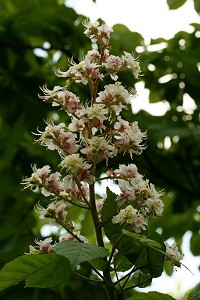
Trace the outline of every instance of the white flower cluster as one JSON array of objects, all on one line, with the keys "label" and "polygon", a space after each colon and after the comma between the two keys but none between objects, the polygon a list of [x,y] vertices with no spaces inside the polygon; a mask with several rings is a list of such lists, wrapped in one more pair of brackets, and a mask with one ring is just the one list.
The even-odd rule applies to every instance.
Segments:
[{"label": "white flower cluster", "polygon": [[[56,75],[67,79],[64,86],[56,86],[51,90],[45,85],[41,88],[43,95],[38,96],[44,101],[60,108],[66,112],[70,120],[68,126],[64,123],[56,124],[50,120],[46,122],[46,127],[43,132],[38,130],[39,137],[37,141],[48,149],[57,151],[60,157],[59,171],[53,173],[48,165],[41,168],[33,167],[33,173],[30,177],[23,180],[25,188],[29,187],[35,192],[41,191],[42,195],[53,197],[53,201],[45,208],[38,206],[36,210],[42,218],[50,218],[52,224],[63,226],[69,232],[59,240],[65,239],[87,240],[73,233],[74,228],[70,220],[67,220],[67,206],[73,204],[90,210],[95,209],[100,219],[101,209],[105,199],[96,201],[91,205],[91,198],[96,196],[88,191],[94,183],[97,165],[104,160],[107,165],[109,159],[115,157],[120,153],[129,153],[131,159],[134,154],[141,154],[145,147],[146,132],[141,132],[137,122],[130,123],[121,117],[122,110],[127,109],[131,98],[135,95],[134,91],[128,92],[118,80],[118,73],[122,71],[130,71],[136,79],[140,74],[140,67],[138,62],[132,54],[124,51],[121,57],[110,54],[111,48],[109,44],[110,36],[113,30],[104,24],[86,22],[82,23],[85,27],[85,34],[95,43],[99,44],[99,50],[90,50],[84,57],[82,61],[77,64],[71,59],[68,71],[57,70]],[[112,218],[113,223],[123,224],[136,232],[146,231],[149,215],[158,216],[162,215],[163,209],[163,203],[160,198],[162,193],[156,191],[154,186],[146,180],[138,172],[137,167],[133,164],[127,165],[120,165],[119,169],[107,171],[107,177],[118,181],[121,193],[116,199],[120,212]],[[83,84],[89,86],[91,98],[85,102],[70,90],[71,84]],[[40,251],[52,252],[51,246],[52,240],[48,239],[44,241],[36,241]],[[104,86],[103,90],[99,90],[99,83],[109,76],[114,82]],[[31,248],[32,254],[35,249]]]},{"label": "white flower cluster", "polygon": [[[166,249],[166,253],[168,254],[170,259],[171,259],[172,264],[175,266],[180,267],[180,260],[184,259],[183,258],[183,256],[179,251],[177,245],[175,242],[171,245],[169,245],[166,241],[165,243]],[[168,259],[168,257],[165,258]]]},{"label": "white flower cluster", "polygon": [[121,208],[118,214],[112,218],[113,223],[123,223],[131,229],[138,233],[147,228],[148,223],[148,219],[150,215],[157,216],[161,216],[163,212],[164,204],[160,198],[163,194],[162,191],[157,192],[153,184],[149,184],[149,181],[144,179],[142,175],[138,173],[137,166],[134,164],[129,164],[128,166],[124,165],[119,165],[119,169],[114,170],[110,170],[107,172],[107,176],[116,180],[117,179],[121,193],[116,197],[117,205]]}]

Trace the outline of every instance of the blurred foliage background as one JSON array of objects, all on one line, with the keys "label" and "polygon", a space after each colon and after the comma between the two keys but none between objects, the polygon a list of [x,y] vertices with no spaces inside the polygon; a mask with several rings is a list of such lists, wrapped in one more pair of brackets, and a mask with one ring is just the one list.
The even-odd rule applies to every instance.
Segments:
[{"label": "blurred foliage background", "polygon": [[[38,126],[42,131],[45,125],[44,119],[52,117],[60,121],[65,119],[63,112],[57,112],[49,105],[42,102],[36,95],[40,92],[39,87],[46,83],[50,89],[64,82],[53,74],[56,67],[66,71],[68,64],[68,59],[72,57],[78,62],[91,47],[90,42],[83,34],[82,22],[86,17],[76,14],[74,10],[65,6],[64,1],[54,0],[34,0],[28,1],[0,0],[0,179],[0,268],[7,262],[28,251],[28,245],[33,243],[34,239],[40,236],[40,230],[41,224],[33,209],[38,200],[44,201],[39,196],[28,191],[22,192],[20,183],[23,177],[31,175],[31,164],[36,163],[40,167],[49,163],[54,169],[58,162],[58,157],[53,153],[34,143],[32,132],[36,132]],[[141,156],[135,157],[135,162],[142,173],[160,189],[165,189],[165,215],[161,218],[152,220],[152,229],[162,228],[164,240],[173,236],[181,246],[183,234],[187,231],[192,231],[190,246],[191,252],[196,256],[200,255],[200,128],[199,124],[200,116],[200,24],[192,24],[194,29],[192,33],[178,32],[170,41],[162,38],[151,40],[151,45],[161,45],[162,50],[155,51],[150,47],[145,46],[143,38],[139,33],[131,32],[126,26],[118,24],[114,26],[114,32],[111,37],[112,51],[114,55],[121,55],[123,51],[133,52],[140,56],[140,62],[143,72],[143,76],[139,78],[150,91],[149,99],[151,103],[156,103],[164,100],[168,102],[170,108],[164,116],[154,116],[143,110],[134,115],[130,110],[124,112],[124,116],[130,121],[137,120],[141,129],[148,132],[148,147]],[[36,289],[24,289],[22,284],[11,288],[1,293],[1,299],[28,299],[33,300],[42,299],[91,299],[104,299],[104,292],[99,288],[81,281],[77,280],[59,288],[42,290]],[[128,89],[132,89],[135,83],[129,74],[121,74],[120,79]],[[77,92],[84,100],[89,97],[87,89],[81,84]],[[170,9],[175,9],[183,5],[185,1],[173,1],[167,0]],[[112,168],[122,162],[129,163],[129,157],[125,155],[112,163]],[[199,14],[200,10],[199,0],[194,1],[194,8]],[[188,99],[193,105],[193,109],[188,109],[186,103]],[[99,169],[99,174],[105,170],[103,164]],[[141,53],[136,53],[139,48]]]}]

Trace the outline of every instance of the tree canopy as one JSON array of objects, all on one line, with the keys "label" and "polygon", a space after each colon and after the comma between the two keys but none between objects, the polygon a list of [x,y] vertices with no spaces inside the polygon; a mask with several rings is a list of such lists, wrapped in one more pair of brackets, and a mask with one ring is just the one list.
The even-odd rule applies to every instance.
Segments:
[{"label": "tree canopy", "polygon": [[[42,102],[37,96],[40,92],[39,87],[46,83],[51,87],[58,85],[58,78],[53,74],[56,68],[65,70],[71,57],[76,63],[81,59],[90,47],[89,41],[83,34],[83,24],[84,16],[77,15],[73,9],[64,6],[63,1],[51,0],[34,0],[30,1],[0,0],[0,52],[1,56],[0,67],[0,169],[1,185],[0,208],[0,247],[1,267],[7,262],[28,251],[28,245],[32,243],[35,238],[41,235],[40,228],[45,223],[38,219],[34,211],[35,204],[39,201],[46,201],[39,196],[28,191],[22,191],[21,181],[23,177],[31,173],[31,166],[35,161],[39,165],[50,164],[54,167],[58,162],[57,156],[34,143],[34,137],[31,133],[44,128],[44,119],[51,118],[63,120],[64,116],[62,111],[58,112],[49,105]],[[121,24],[115,25],[111,41],[113,54],[117,55],[124,51],[133,52],[140,56],[140,62],[143,72],[139,80],[144,82],[146,88],[150,90],[149,99],[151,103],[157,103],[164,100],[169,103],[169,110],[162,116],[154,116],[143,110],[134,115],[134,119],[138,121],[142,130],[148,132],[148,147],[141,156],[136,157],[136,161],[141,173],[146,175],[158,187],[165,190],[165,213],[162,219],[154,219],[151,226],[156,229],[161,227],[164,239],[174,237],[181,244],[184,233],[189,230],[192,232],[190,247],[193,255],[200,255],[199,241],[200,205],[200,129],[199,125],[200,111],[199,86],[200,78],[200,64],[199,60],[200,46],[200,24],[192,23],[193,33],[179,31],[172,39],[168,40],[161,38],[151,41],[151,45],[157,45],[162,50],[154,51],[152,47],[145,45],[143,37],[138,33],[132,32],[125,26]],[[104,295],[102,290],[93,285],[86,284],[79,279],[73,282],[43,291],[36,288],[24,289],[22,285],[15,286],[1,293],[2,299],[56,299],[90,299],[91,295],[97,299],[103,299]],[[135,83],[126,73],[121,75],[128,89],[133,89]],[[184,4],[186,0],[180,1],[167,0],[170,9],[175,9]],[[78,91],[79,95],[85,99],[89,97],[86,90],[83,86]],[[133,119],[133,112],[129,110],[124,113],[128,121]],[[199,0],[194,0],[194,8],[200,13]],[[129,161],[128,155],[123,155],[120,159],[125,162]],[[99,169],[99,175],[105,171],[103,163]],[[114,160],[113,164],[118,164],[120,160]],[[127,299],[132,299],[131,294],[127,295]],[[187,107],[187,103],[191,103],[193,107]],[[140,299],[138,294],[134,299]]]}]

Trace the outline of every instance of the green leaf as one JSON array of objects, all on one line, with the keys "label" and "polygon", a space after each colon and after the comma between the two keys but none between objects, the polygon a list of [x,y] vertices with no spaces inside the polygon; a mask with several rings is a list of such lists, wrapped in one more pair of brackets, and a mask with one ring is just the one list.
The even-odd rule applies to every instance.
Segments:
[{"label": "green leaf", "polygon": [[193,233],[193,234],[190,240],[190,249],[193,255],[197,256],[200,255],[200,251],[199,242],[200,242],[199,233]]},{"label": "green leaf", "polygon": [[[124,51],[133,52],[137,46],[141,46],[142,43],[143,45],[143,38],[140,33],[135,32],[131,32],[128,27],[122,24],[117,24],[113,26],[113,29],[114,31],[111,36],[111,43],[113,54],[118,55],[122,55],[120,54]],[[129,78],[130,80],[130,76],[128,74]]]},{"label": "green leaf", "polygon": [[110,191],[108,187],[107,190],[107,199],[106,199],[102,208],[101,215],[102,215],[101,218],[103,225],[104,230],[106,235],[112,244],[114,244],[117,240],[121,234],[122,226],[121,226],[118,224],[113,224],[112,221],[113,216],[117,214],[118,212],[118,208],[117,203],[115,200],[117,196],[117,195]]},{"label": "green leaf", "polygon": [[147,269],[143,269],[142,271],[140,270],[134,274],[133,279],[135,283],[140,288],[144,288],[150,285],[152,281],[152,279],[150,275],[148,273],[149,270]]},{"label": "green leaf", "polygon": [[173,300],[174,298],[168,295],[157,292],[150,292],[146,293],[137,293],[133,295],[134,296],[127,299],[128,300]]},{"label": "green leaf", "polygon": [[199,292],[193,296],[190,300],[200,300],[200,292]]},{"label": "green leaf", "polygon": [[[150,246],[147,248],[147,252],[149,267],[151,274],[151,276],[155,278],[161,276],[161,275],[163,271],[164,261],[164,257],[163,253],[160,252]],[[165,246],[160,235],[156,232],[154,232],[154,233],[150,235],[150,237],[161,245],[161,251],[165,251]]]},{"label": "green leaf", "polygon": [[43,288],[50,287],[65,283],[72,275],[72,271],[70,267],[69,263],[67,259],[56,254],[52,253],[53,254],[47,254],[41,255],[33,254],[25,255],[21,256],[6,264],[0,272],[0,291],[5,289],[12,285],[19,283],[21,281],[26,280],[26,287],[39,287]]},{"label": "green leaf", "polygon": [[200,1],[198,0],[193,0],[194,2],[194,7],[197,13],[200,13]]},{"label": "green leaf", "polygon": [[128,270],[132,267],[132,263],[124,256],[122,256],[119,252],[114,256],[114,260],[115,270],[118,272],[124,272]]},{"label": "green leaf", "polygon": [[88,262],[90,262],[90,263],[95,269],[103,271],[107,269],[108,265],[107,267],[107,262],[105,260],[97,258],[98,259],[94,259]]},{"label": "green leaf", "polygon": [[170,276],[173,274],[173,265],[171,261],[172,260],[165,260],[164,263],[164,269],[167,275]]},{"label": "green leaf", "polygon": [[188,300],[199,300],[200,298],[200,284],[198,284],[198,285],[194,287],[192,291],[190,292],[188,296]]},{"label": "green leaf", "polygon": [[72,268],[74,268],[78,265],[86,261],[89,261],[96,258],[101,258],[105,257],[109,255],[108,249],[95,245],[84,243],[77,242],[73,241],[68,241],[66,240],[52,247],[57,254],[62,255],[68,259]]},{"label": "green leaf", "polygon": [[[148,267],[152,277],[158,277],[162,274],[163,270],[164,259],[164,255],[162,252],[165,251],[165,246],[160,235],[156,232],[155,232],[149,236],[153,238],[151,239],[148,238],[139,234],[133,233],[126,230],[122,230],[124,234],[128,235],[128,236],[138,240],[144,245],[147,246],[147,255]],[[139,264],[145,262],[145,253],[146,253],[143,248],[144,254],[139,260]]]},{"label": "green leaf", "polygon": [[176,9],[182,6],[186,1],[187,0],[167,0],[167,3],[170,9]]},{"label": "green leaf", "polygon": [[63,284],[67,281],[68,281],[72,274],[72,271],[69,262],[66,258],[60,257],[57,255],[58,260],[52,263],[48,264],[43,268],[42,268],[35,273],[32,274],[27,277],[26,282],[26,287],[32,287],[45,288],[55,286],[62,284]]},{"label": "green leaf", "polygon": [[161,244],[154,240],[148,238],[144,235],[141,235],[136,233],[130,232],[126,230],[122,230],[122,232],[128,236],[138,240],[145,245],[149,247],[152,247],[161,248]]}]

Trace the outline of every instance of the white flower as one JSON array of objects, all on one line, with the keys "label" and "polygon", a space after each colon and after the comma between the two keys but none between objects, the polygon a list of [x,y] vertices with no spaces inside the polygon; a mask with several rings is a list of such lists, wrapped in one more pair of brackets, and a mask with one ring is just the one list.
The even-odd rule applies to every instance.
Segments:
[{"label": "white flower", "polygon": [[121,192],[119,196],[117,196],[116,201],[117,201],[117,205],[120,206],[124,205],[126,203],[133,203],[135,200],[135,195],[134,190],[130,190],[123,186],[120,186],[120,188]]},{"label": "white flower", "polygon": [[123,130],[125,131],[122,132],[118,132],[118,135],[115,136],[116,140],[117,140],[115,144],[115,145],[119,152],[125,151],[129,152],[132,159],[132,154],[140,154],[145,147],[146,146],[142,145],[143,140],[146,139],[146,133],[141,131],[138,126],[138,122],[133,122],[130,126]]},{"label": "white flower", "polygon": [[112,32],[113,32],[112,28],[109,27],[105,24],[100,25],[98,21],[92,23],[87,20],[83,22],[83,24],[86,29],[84,32],[84,34],[90,38],[92,42],[93,43],[97,42],[97,40],[101,43],[105,44],[107,45],[109,41],[111,31]]},{"label": "white flower", "polygon": [[79,147],[79,146],[76,141],[77,135],[73,133],[69,132],[66,132],[66,127],[64,123],[61,123],[57,125],[54,125],[52,121],[46,121],[47,125],[44,131],[45,132],[42,132],[38,130],[40,137],[37,141],[43,146],[45,146],[50,150],[57,150],[61,155],[66,154],[76,153],[78,151]]},{"label": "white flower", "polygon": [[119,223],[121,224],[125,222],[130,224],[134,222],[136,218],[137,212],[137,210],[133,208],[133,206],[132,205],[128,205],[127,207],[121,210],[120,211],[117,215],[112,218],[112,221],[115,225],[115,223]]},{"label": "white flower", "polygon": [[[88,243],[88,241],[86,237],[80,234],[80,232],[78,232],[74,233],[74,236],[67,232],[65,233],[59,237],[59,243],[65,240],[79,241],[80,240],[85,243]],[[77,237],[78,239],[75,238]]]},{"label": "white flower", "polygon": [[84,34],[90,38],[93,43],[95,43],[97,40],[97,27],[99,26],[99,22],[97,21],[93,23],[92,23],[87,20],[86,19],[83,23],[83,25],[86,29],[85,28]]},{"label": "white flower", "polygon": [[93,106],[89,107],[85,110],[85,114],[87,115],[88,119],[89,119],[93,120],[92,119],[96,118],[100,120],[105,120],[106,118],[106,114],[108,113],[108,109],[104,108],[104,105],[102,104],[94,104]]},{"label": "white flower", "polygon": [[41,252],[49,253],[53,252],[52,246],[51,242],[52,244],[52,238],[50,237],[48,238],[47,238],[43,240],[35,240],[35,243],[39,246],[39,250],[43,251]]},{"label": "white flower", "polygon": [[73,93],[67,90],[62,90],[57,93],[57,97],[54,101],[52,105],[55,106],[60,105],[62,108],[70,113],[74,113],[77,110],[82,108],[82,104],[77,96]]},{"label": "white flower", "polygon": [[138,174],[138,170],[136,165],[134,164],[130,164],[127,166],[123,164],[121,165],[119,165],[119,170],[114,171],[119,174],[120,177],[123,177],[127,179],[135,178]]},{"label": "white flower", "polygon": [[64,201],[60,200],[61,201],[55,201],[49,204],[46,209],[44,208],[38,204],[35,209],[36,212],[40,215],[40,219],[51,218],[49,219],[55,220],[51,223],[55,225],[57,225],[60,223],[56,222],[60,220],[60,221],[65,222],[66,220],[67,213],[64,209],[68,206],[67,205]]},{"label": "white flower", "polygon": [[161,199],[155,200],[151,198],[150,198],[145,201],[145,205],[148,209],[151,214],[152,212],[152,215],[157,216],[161,216],[163,213],[164,204]]},{"label": "white flower", "polygon": [[130,127],[130,125],[128,121],[122,119],[121,116],[118,116],[117,118],[118,122],[115,122],[114,126],[114,130],[115,129],[118,131],[122,132],[126,129],[129,129]]},{"label": "white flower", "polygon": [[40,88],[44,94],[44,96],[39,95],[39,98],[45,101],[50,101],[48,100],[52,99],[57,96],[57,94],[60,90],[61,92],[63,88],[59,86],[56,86],[52,89],[54,90],[50,90],[48,89],[46,83],[44,86]]},{"label": "white flower", "polygon": [[99,93],[99,95],[96,99],[96,102],[103,103],[110,105],[117,104],[119,103],[126,104],[130,102],[130,95],[128,91],[118,82],[114,83],[116,84],[110,84],[105,86],[105,90]]},{"label": "white flower", "polygon": [[128,205],[127,207],[121,210],[120,210],[119,214],[113,217],[112,220],[113,224],[118,223],[120,224],[125,223],[133,230],[137,233],[139,233],[143,230],[146,230],[147,224],[147,219],[145,219],[144,215],[140,213],[137,209],[133,208],[133,206],[132,205]]},{"label": "white flower", "polygon": [[146,228],[148,224],[147,219],[145,219],[144,215],[140,213],[137,213],[136,217],[133,224],[132,223],[132,228],[136,233],[140,233],[142,230],[146,230]]},{"label": "white flower", "polygon": [[24,190],[25,189],[29,187],[35,192],[36,192],[39,190],[39,186],[44,184],[46,181],[51,170],[49,165],[46,165],[41,168],[38,169],[36,165],[34,164],[32,167],[33,171],[34,171],[31,176],[32,177],[27,177],[23,179],[22,184],[26,185],[25,186]]},{"label": "white flower", "polygon": [[165,243],[166,249],[166,253],[171,257],[172,261],[172,263],[176,266],[180,267],[181,263],[180,265],[180,260],[184,259],[183,258],[183,256],[179,251],[176,243],[174,243],[171,245],[169,245],[166,241]]},{"label": "white flower", "polygon": [[110,37],[110,33],[113,32],[113,29],[106,24],[105,23],[97,27],[98,33],[98,37],[100,40],[101,41],[105,44],[108,44]]},{"label": "white flower", "polygon": [[86,142],[89,144],[84,148],[80,151],[87,156],[87,159],[92,161],[99,162],[104,159],[108,160],[109,157],[113,157],[115,154],[115,148],[114,146],[110,144],[110,142],[103,137],[98,136],[94,136]]},{"label": "white flower", "polygon": [[115,82],[118,78],[117,72],[121,69],[122,65],[122,59],[118,56],[110,55],[106,61],[105,66],[109,71],[111,79],[112,78]]},{"label": "white flower", "polygon": [[66,169],[66,171],[72,173],[72,174],[76,174],[84,170],[88,170],[91,166],[90,164],[86,163],[82,157],[81,158],[79,154],[72,154],[67,156],[61,161],[60,166],[64,169]]},{"label": "white flower", "polygon": [[124,55],[122,56],[123,66],[124,67],[131,70],[135,78],[137,79],[141,71],[138,61],[136,60],[135,59],[133,55],[125,51],[124,50]]}]

